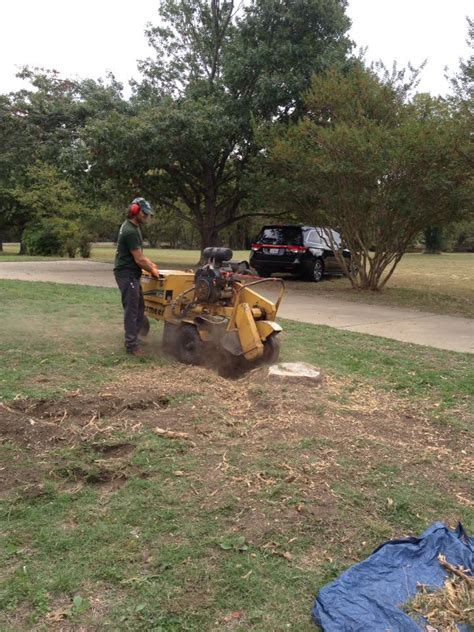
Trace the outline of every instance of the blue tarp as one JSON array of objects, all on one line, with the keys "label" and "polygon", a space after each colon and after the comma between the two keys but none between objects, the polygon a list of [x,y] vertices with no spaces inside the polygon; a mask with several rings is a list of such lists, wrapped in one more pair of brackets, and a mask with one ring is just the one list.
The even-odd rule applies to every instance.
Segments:
[{"label": "blue tarp", "polygon": [[327,632],[418,632],[425,630],[402,610],[403,605],[417,593],[417,584],[423,584],[436,588],[442,588],[448,575],[437,559],[439,554],[444,555],[449,563],[462,566],[474,573],[474,538],[469,538],[460,523],[455,530],[451,530],[442,523],[437,522],[427,529],[421,536],[389,541],[382,545],[364,561],[348,569],[336,580],[322,588],[317,597],[312,613],[314,620]]}]

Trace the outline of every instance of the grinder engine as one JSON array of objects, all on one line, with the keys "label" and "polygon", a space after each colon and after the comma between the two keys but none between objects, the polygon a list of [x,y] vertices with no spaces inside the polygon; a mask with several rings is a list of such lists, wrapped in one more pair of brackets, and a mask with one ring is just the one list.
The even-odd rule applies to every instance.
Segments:
[{"label": "grinder engine", "polygon": [[231,261],[233,254],[231,248],[217,247],[209,247],[203,250],[203,255],[205,262],[195,273],[194,279],[195,285],[195,295],[198,301],[204,303],[217,303],[223,301],[225,302],[232,298],[233,289],[232,284],[234,269]]}]

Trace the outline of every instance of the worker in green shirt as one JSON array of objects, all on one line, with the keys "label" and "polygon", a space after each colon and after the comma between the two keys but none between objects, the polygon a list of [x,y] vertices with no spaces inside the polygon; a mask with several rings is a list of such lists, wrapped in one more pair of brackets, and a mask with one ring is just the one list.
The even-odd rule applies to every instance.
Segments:
[{"label": "worker in green shirt", "polygon": [[143,293],[141,289],[140,278],[143,270],[150,272],[153,277],[159,277],[159,271],[156,265],[143,255],[143,239],[140,226],[146,223],[153,212],[151,205],[142,196],[134,199],[128,208],[128,216],[121,226],[118,237],[114,269],[115,278],[121,294],[124,313],[125,347],[127,352],[136,356],[144,356],[144,352],[138,347],[138,335],[145,321]]}]

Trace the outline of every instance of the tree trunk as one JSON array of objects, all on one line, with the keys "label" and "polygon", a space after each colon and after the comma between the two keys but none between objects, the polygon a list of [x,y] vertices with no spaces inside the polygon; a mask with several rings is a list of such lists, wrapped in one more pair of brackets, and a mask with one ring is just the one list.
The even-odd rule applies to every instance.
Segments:
[{"label": "tree trunk", "polygon": [[200,232],[201,252],[200,263],[202,263],[202,252],[206,247],[219,245],[218,236],[218,231],[216,227],[217,207],[217,192],[215,186],[215,179],[213,171],[209,168],[205,175],[206,194],[205,195],[205,207],[203,215],[203,220],[200,224]]},{"label": "tree trunk", "polygon": [[431,226],[426,228],[424,232],[425,244],[425,254],[441,254],[443,243],[443,232],[441,227]]},{"label": "tree trunk", "polygon": [[218,245],[218,234],[215,227],[211,227],[205,226],[200,232],[201,255],[198,264],[202,264],[203,260],[202,254],[205,248]]},{"label": "tree trunk", "polygon": [[22,222],[18,227],[19,228],[20,242],[20,248],[18,254],[21,255],[25,255],[27,254],[26,245],[24,242],[24,238],[23,237],[26,225],[26,222]]}]

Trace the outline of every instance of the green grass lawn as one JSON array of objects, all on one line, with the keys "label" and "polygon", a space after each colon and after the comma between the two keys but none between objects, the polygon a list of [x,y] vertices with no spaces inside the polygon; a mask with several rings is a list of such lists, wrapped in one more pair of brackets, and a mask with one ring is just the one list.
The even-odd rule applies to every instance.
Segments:
[{"label": "green grass lawn", "polygon": [[[359,292],[351,289],[346,279],[337,277],[327,278],[319,284],[299,281],[290,277],[286,279],[288,288],[308,294],[330,296],[345,300],[384,305],[406,307],[435,313],[474,317],[474,253],[445,253],[440,255],[409,254],[404,256],[388,285],[382,292]],[[145,253],[163,269],[184,269],[195,266],[199,258],[199,252],[194,250],[148,249]],[[113,262],[114,248],[102,246],[92,248],[92,259],[103,262]],[[0,261],[32,260],[14,255],[18,247],[8,246],[0,256]],[[249,251],[234,251],[234,258],[240,260],[249,260]],[[32,258],[37,261],[42,258]]]},{"label": "green grass lawn", "polygon": [[208,369],[184,366],[163,355],[160,348],[161,323],[152,323],[147,360],[131,358],[122,352],[121,309],[117,290],[0,280],[2,329],[0,342],[0,629],[8,631],[70,629],[194,631],[238,629],[265,632],[315,629],[309,615],[317,590],[390,537],[421,533],[433,520],[461,521],[471,534],[474,530],[472,499],[472,404],[474,385],[472,357],[294,322],[283,322],[282,360],[304,360],[321,367],[325,379],[321,386],[270,383],[263,368],[232,382]]}]

